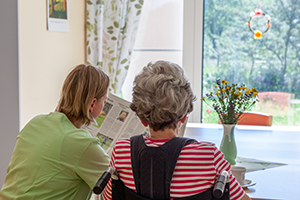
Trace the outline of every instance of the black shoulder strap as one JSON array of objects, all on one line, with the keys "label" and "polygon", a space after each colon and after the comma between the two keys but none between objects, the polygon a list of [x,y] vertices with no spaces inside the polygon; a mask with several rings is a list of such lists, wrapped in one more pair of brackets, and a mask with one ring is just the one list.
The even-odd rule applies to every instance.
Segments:
[{"label": "black shoulder strap", "polygon": [[132,167],[136,189],[138,194],[148,198],[155,199],[170,199],[170,186],[174,169],[176,165],[181,150],[186,144],[190,143],[197,142],[196,140],[182,137],[175,137],[171,139],[160,147],[149,147],[146,145],[142,135],[139,135],[131,137],[131,157]]}]

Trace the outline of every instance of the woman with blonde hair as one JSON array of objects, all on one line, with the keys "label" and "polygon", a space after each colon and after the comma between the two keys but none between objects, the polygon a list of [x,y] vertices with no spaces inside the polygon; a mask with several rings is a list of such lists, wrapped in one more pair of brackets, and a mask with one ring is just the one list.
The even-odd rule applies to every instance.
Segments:
[{"label": "woman with blonde hair", "polygon": [[77,200],[89,199],[92,189],[103,172],[107,169],[109,162],[109,157],[101,147],[98,139],[90,135],[86,130],[80,129],[83,124],[89,125],[96,118],[100,115],[104,102],[107,98],[109,82],[109,77],[101,70],[89,65],[82,64],[77,66],[69,73],[64,82],[60,99],[55,112],[49,114],[36,116],[24,127],[17,137],[17,142],[9,165],[7,171],[7,175],[3,186],[0,192],[0,199],[79,199]]},{"label": "woman with blonde hair", "polygon": [[[142,72],[135,77],[133,91],[133,98],[131,108],[137,115],[145,126],[149,126],[150,130],[150,135],[146,135],[134,136],[129,139],[120,139],[116,144],[113,151],[110,166],[115,168],[118,174],[120,179],[125,186],[124,190],[126,195],[130,195],[134,197],[138,194],[143,199],[198,199],[204,192],[213,187],[218,177],[224,169],[229,172],[230,194],[230,199],[249,199],[230,171],[230,164],[224,159],[224,155],[214,144],[206,142],[198,142],[194,141],[181,145],[182,149],[178,150],[176,141],[181,141],[182,139],[178,137],[178,131],[187,118],[188,114],[193,111],[193,104],[195,97],[181,67],[174,63],[166,61],[158,61],[156,62],[151,62],[143,68]],[[113,187],[110,181],[104,190],[103,197],[106,200],[114,198],[116,194],[112,191],[118,186],[116,181]],[[165,167],[165,171],[160,169]]]}]

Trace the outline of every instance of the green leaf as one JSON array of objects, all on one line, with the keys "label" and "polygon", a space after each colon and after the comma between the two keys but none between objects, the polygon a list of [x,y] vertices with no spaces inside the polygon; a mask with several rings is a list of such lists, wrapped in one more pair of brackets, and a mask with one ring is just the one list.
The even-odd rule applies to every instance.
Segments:
[{"label": "green leaf", "polygon": [[119,82],[118,81],[117,77],[115,77],[115,83]]},{"label": "green leaf", "polygon": [[92,2],[88,0],[87,3],[90,5],[94,4]]},{"label": "green leaf", "polygon": [[126,63],[127,62],[127,58],[126,58],[122,60],[121,63],[122,64]]},{"label": "green leaf", "polygon": [[137,17],[140,13],[141,15],[141,10],[138,10],[136,15]]},{"label": "green leaf", "polygon": [[87,28],[90,32],[91,30],[90,23],[88,21],[87,23]]},{"label": "green leaf", "polygon": [[107,53],[111,54],[114,53],[114,50],[111,50]]},{"label": "green leaf", "polygon": [[109,26],[109,27],[106,28],[108,29],[113,29],[113,26]]},{"label": "green leaf", "polygon": [[118,21],[114,21],[114,26],[117,28],[119,28],[119,22]]},{"label": "green leaf", "polygon": [[100,4],[103,5],[104,5],[104,2],[105,1],[101,0]]},{"label": "green leaf", "polygon": [[127,66],[123,67],[127,70],[129,69],[129,65],[125,65]]},{"label": "green leaf", "polygon": [[112,11],[114,11],[114,5],[112,3]]},{"label": "green leaf", "polygon": [[98,10],[96,10],[95,15],[96,17],[98,14]]},{"label": "green leaf", "polygon": [[135,4],[135,8],[140,9],[143,7],[139,4]]},{"label": "green leaf", "polygon": [[112,72],[115,73],[115,68],[113,68]]},{"label": "green leaf", "polygon": [[113,61],[117,60],[116,59],[116,57],[114,57],[110,60]]},{"label": "green leaf", "polygon": [[94,41],[97,41],[99,39],[96,37],[95,36]]},{"label": "green leaf", "polygon": [[116,40],[118,39],[114,36],[110,39],[112,40]]},{"label": "green leaf", "polygon": [[86,45],[88,46],[89,45],[89,41],[87,41]]},{"label": "green leaf", "polygon": [[144,0],[139,0],[139,2],[142,6],[144,2]]},{"label": "green leaf", "polygon": [[131,2],[134,2],[136,0],[131,0]]},{"label": "green leaf", "polygon": [[111,67],[110,65],[109,67],[109,73],[111,73],[112,72]]},{"label": "green leaf", "polygon": [[100,4],[100,0],[97,0],[96,4]]},{"label": "green leaf", "polygon": [[119,75],[121,73],[121,69],[119,69],[116,74],[117,75]]},{"label": "green leaf", "polygon": [[131,10],[131,7],[129,7],[128,12],[129,14]]},{"label": "green leaf", "polygon": [[88,48],[88,55],[92,54],[91,53],[91,50],[89,46]]},{"label": "green leaf", "polygon": [[98,23],[95,17],[94,20],[95,24],[99,24]]},{"label": "green leaf", "polygon": [[108,33],[113,34],[113,32],[114,31],[111,30],[107,31]]},{"label": "green leaf", "polygon": [[133,52],[129,51],[129,55],[131,55],[131,53]]},{"label": "green leaf", "polygon": [[90,26],[93,31],[94,27],[94,26],[91,24]]}]

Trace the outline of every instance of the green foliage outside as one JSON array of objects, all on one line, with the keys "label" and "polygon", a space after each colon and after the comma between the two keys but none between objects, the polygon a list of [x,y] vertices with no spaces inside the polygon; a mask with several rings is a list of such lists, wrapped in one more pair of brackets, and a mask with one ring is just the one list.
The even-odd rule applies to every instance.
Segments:
[{"label": "green foliage outside", "polygon": [[[236,83],[239,85],[245,84],[249,87],[254,87],[260,92],[270,91],[285,92],[294,94],[294,99],[300,99],[300,0],[266,0],[262,1],[256,0],[205,0],[204,17],[204,40],[203,63],[203,95],[209,92],[215,84],[217,79],[225,80]],[[250,17],[250,13],[260,6],[263,12],[271,17],[271,27],[270,31],[264,34],[260,40],[253,37],[253,33],[249,31],[247,24]],[[273,125],[299,125],[300,117],[300,105],[296,104],[291,107],[290,112],[279,116],[273,116]],[[214,110],[210,114],[205,110],[209,109],[206,104],[202,104],[203,108],[202,117],[204,123],[217,123],[218,118]],[[262,17],[252,19],[252,29],[263,31],[267,28],[266,23],[268,22]],[[259,107],[251,109],[259,111]]]}]

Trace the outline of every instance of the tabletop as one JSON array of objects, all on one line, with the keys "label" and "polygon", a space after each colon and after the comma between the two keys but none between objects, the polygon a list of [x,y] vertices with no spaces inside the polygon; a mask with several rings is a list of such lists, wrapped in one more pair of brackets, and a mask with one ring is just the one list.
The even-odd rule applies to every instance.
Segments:
[{"label": "tabletop", "polygon": [[[256,159],[265,161],[286,164],[284,165],[275,167],[246,173],[245,178],[257,183],[255,185],[244,189],[252,199],[275,199],[298,200],[300,199],[299,189],[300,183],[300,127],[278,127],[274,126],[270,127],[237,125],[235,129],[235,137],[238,157],[242,157]],[[185,137],[194,138],[200,141],[206,141],[215,143],[218,148],[222,139],[223,131],[222,125],[196,124],[188,123],[184,135]]]}]

